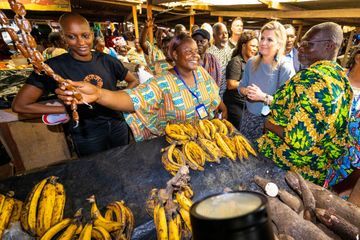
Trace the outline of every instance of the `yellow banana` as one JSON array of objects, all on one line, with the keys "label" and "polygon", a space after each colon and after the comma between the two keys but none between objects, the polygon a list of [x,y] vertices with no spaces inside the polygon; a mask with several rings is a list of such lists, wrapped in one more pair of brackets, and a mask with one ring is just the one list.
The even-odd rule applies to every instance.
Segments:
[{"label": "yellow banana", "polygon": [[216,133],[215,135],[215,139],[217,144],[219,147],[225,154],[227,156],[232,160],[235,161],[236,159],[236,157],[229,147],[223,139],[219,133]]},{"label": "yellow banana", "polygon": [[125,217],[125,222],[122,223],[126,226],[125,233],[125,235],[127,239],[131,239],[131,236],[134,228],[135,222],[133,214],[131,210],[125,205],[124,201],[117,201],[118,206],[122,209],[122,213]]},{"label": "yellow banana", "polygon": [[228,135],[228,129],[226,125],[219,119],[212,119],[211,122],[218,128],[218,132],[224,134],[224,135]]},{"label": "yellow banana", "polygon": [[182,239],[182,222],[181,217],[179,213],[177,213],[175,219],[176,224],[178,228],[179,235],[179,239]]},{"label": "yellow banana", "polygon": [[204,171],[204,168],[199,164],[195,158],[194,153],[191,151],[189,146],[190,142],[189,142],[184,145],[183,146],[183,152],[186,157],[186,162],[189,166],[191,169],[195,170]]},{"label": "yellow banana", "polygon": [[77,229],[76,230],[75,235],[80,235],[82,231],[84,226],[83,225],[81,222],[80,223]]},{"label": "yellow banana", "polygon": [[226,126],[228,130],[228,134],[231,136],[233,136],[237,130],[236,129],[233,125],[232,123],[225,119],[222,119],[222,121]]},{"label": "yellow banana", "polygon": [[114,221],[113,215],[114,213],[115,212],[111,209],[107,209],[104,216],[105,219],[110,221]]},{"label": "yellow banana", "polygon": [[181,207],[182,208],[183,208],[188,211],[189,211],[191,206],[192,206],[193,203],[192,203],[191,199],[187,198],[184,194],[183,192],[179,192],[175,194],[176,200]]},{"label": "yellow banana", "polygon": [[179,168],[182,166],[181,164],[174,161],[173,157],[173,153],[176,146],[175,144],[172,144],[168,149],[166,152],[167,153],[167,157],[170,163],[175,166]]},{"label": "yellow banana", "polygon": [[202,149],[196,142],[192,141],[190,141],[188,145],[190,148],[191,152],[193,155],[195,159],[199,164],[199,165],[204,166],[206,160],[205,157],[205,153]]},{"label": "yellow banana", "polygon": [[43,189],[38,205],[37,221],[36,226],[36,230],[37,236],[41,237],[51,226],[52,213],[53,213],[54,206],[56,194],[55,179],[50,179]]},{"label": "yellow banana", "polygon": [[247,158],[248,156],[246,149],[245,149],[239,140],[237,136],[234,136],[233,139],[234,145],[235,143],[236,151],[237,155],[240,161],[244,160],[243,159],[243,158]]},{"label": "yellow banana", "polygon": [[165,128],[165,131],[167,135],[173,139],[178,140],[186,140],[190,139],[190,137],[184,133],[185,132],[181,129],[182,128],[178,129],[178,126],[174,124],[167,124]]},{"label": "yellow banana", "polygon": [[192,198],[194,194],[194,193],[190,186],[188,185],[184,185],[186,186],[182,186],[182,191],[183,191],[185,196],[188,198]]},{"label": "yellow banana", "polygon": [[245,137],[241,135],[237,135],[237,136],[239,140],[243,145],[247,151],[251,153],[252,155],[257,156],[256,152],[253,148],[249,142]]},{"label": "yellow banana", "polygon": [[71,218],[68,218],[64,219],[55,225],[50,228],[40,239],[41,240],[52,240],[54,236],[60,232],[71,224],[72,220]]},{"label": "yellow banana", "polygon": [[104,228],[97,226],[98,227],[93,227],[92,230],[91,234],[92,238],[96,239],[97,240],[110,240],[112,239],[111,236]]},{"label": "yellow banana", "polygon": [[58,240],[70,240],[74,239],[76,235],[81,233],[81,231],[78,232],[79,227],[82,226],[81,220],[82,218],[82,208],[79,208],[74,215],[74,218],[72,219],[70,224],[66,229],[57,239]]},{"label": "yellow banana", "polygon": [[193,139],[196,139],[198,134],[197,135],[197,130],[189,123],[185,123],[184,126],[187,130],[190,135]]},{"label": "yellow banana", "polygon": [[182,208],[181,209],[180,207],[179,212],[181,216],[181,217],[185,223],[185,224],[190,231],[192,232],[191,222],[190,219],[190,215],[188,211]]},{"label": "yellow banana", "polygon": [[173,152],[173,157],[174,161],[178,163],[179,165],[184,166],[186,163],[185,157],[181,150],[177,148],[175,148]]},{"label": "yellow banana", "polygon": [[[120,208],[119,210],[119,206],[115,203],[112,203],[106,206],[107,210],[105,214],[105,219],[110,220],[108,221],[113,221],[120,222],[121,224],[122,213]],[[108,212],[108,210],[111,214],[111,218],[107,217],[106,215]],[[115,214],[115,219],[114,217]]]},{"label": "yellow banana", "polygon": [[180,235],[179,230],[176,219],[176,215],[175,217],[171,217],[168,223],[168,231],[169,231],[168,235],[168,239],[171,240],[180,240]]},{"label": "yellow banana", "polygon": [[215,162],[220,163],[220,157],[222,157],[222,152],[220,148],[213,142],[209,140],[205,139],[198,139],[198,142],[199,144],[202,148],[209,156],[209,157],[207,160],[210,162]]},{"label": "yellow banana", "polygon": [[15,202],[15,203],[13,211],[11,215],[10,222],[14,222],[19,221],[21,215],[22,205],[23,207],[23,202],[19,200],[15,199],[14,198]]},{"label": "yellow banana", "polygon": [[5,198],[0,214],[0,238],[1,240],[5,229],[7,229],[15,203],[15,201],[13,197],[12,199],[13,194],[9,195],[9,196]]},{"label": "yellow banana", "polygon": [[206,138],[203,133],[204,132],[200,129],[199,125],[195,125],[194,128],[196,129],[198,138]]},{"label": "yellow banana", "polygon": [[161,160],[165,169],[172,174],[175,175],[177,171],[178,171],[180,167],[172,164],[168,159],[167,155],[165,152],[162,156]]},{"label": "yellow banana", "polygon": [[93,194],[88,200],[91,204],[91,217],[93,220],[94,226],[100,226],[104,228],[109,232],[117,231],[118,230],[122,228],[122,224],[118,222],[106,220],[101,214],[96,204],[95,196]]},{"label": "yellow banana", "polygon": [[211,139],[210,129],[206,127],[203,121],[204,120],[199,120],[198,122],[200,131],[202,131],[202,133],[205,137],[207,139],[211,140],[212,138]]},{"label": "yellow banana", "polygon": [[164,206],[160,205],[158,205],[159,207],[156,206],[154,210],[154,218],[157,234],[157,239],[160,240],[168,240],[168,229],[166,215],[165,211]]},{"label": "yellow banana", "polygon": [[21,224],[24,229],[28,231],[34,236],[36,235],[36,226],[37,214],[38,202],[42,191],[48,181],[49,178],[44,178],[46,179],[41,180],[32,190],[29,194],[26,201],[25,202],[25,207],[23,207],[20,220],[21,220]]},{"label": "yellow banana", "polygon": [[220,134],[223,139],[233,153],[236,153],[236,148],[234,142],[227,136],[223,134]]},{"label": "yellow banana", "polygon": [[79,240],[91,240],[92,232],[93,224],[91,223],[87,223],[83,229],[79,237]]},{"label": "yellow banana", "polygon": [[214,139],[215,135],[215,134],[217,131],[216,127],[215,126],[210,120],[205,119],[203,120],[202,120],[206,126],[210,129],[210,133],[211,139]]},{"label": "yellow banana", "polygon": [[2,194],[0,194],[0,210],[1,210],[3,205],[5,201],[6,196]]},{"label": "yellow banana", "polygon": [[66,196],[64,186],[60,183],[57,182],[55,185],[56,190],[56,194],[54,207],[51,221],[51,225],[54,225],[62,220],[63,218],[64,209],[66,200]]}]

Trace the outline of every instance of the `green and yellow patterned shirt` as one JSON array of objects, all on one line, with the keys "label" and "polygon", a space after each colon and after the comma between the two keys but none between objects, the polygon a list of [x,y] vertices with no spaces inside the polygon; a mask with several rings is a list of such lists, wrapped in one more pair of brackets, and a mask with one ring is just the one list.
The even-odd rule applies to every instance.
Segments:
[{"label": "green and yellow patterned shirt", "polygon": [[330,61],[318,61],[308,68],[297,73],[291,80],[286,82],[276,93],[273,101],[270,107],[272,112],[268,120],[274,124],[283,127],[284,131],[283,139],[272,132],[268,132],[258,139],[259,152],[268,158],[272,159],[278,166],[286,170],[292,170],[298,172],[305,178],[317,184],[323,184],[328,169],[335,159],[339,158],[345,151],[345,146],[348,140],[348,132],[347,127],[349,119],[349,114],[352,98],[352,91],[345,71],[341,66],[334,62]]}]

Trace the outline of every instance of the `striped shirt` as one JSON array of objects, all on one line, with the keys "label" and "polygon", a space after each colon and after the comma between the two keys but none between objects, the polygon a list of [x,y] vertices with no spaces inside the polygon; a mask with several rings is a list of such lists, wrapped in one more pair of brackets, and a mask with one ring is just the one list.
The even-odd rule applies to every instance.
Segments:
[{"label": "striped shirt", "polygon": [[[125,119],[132,131],[136,141],[140,141],[162,135],[164,134],[164,130],[167,123],[188,122],[198,119],[195,107],[199,104],[196,99],[188,90],[181,80],[175,75],[167,71],[164,75],[151,79],[134,89],[129,89],[125,90],[131,98],[134,105],[135,112],[131,113],[124,113]],[[194,72],[197,80],[197,86],[190,89],[195,92],[199,98],[200,103],[204,104],[209,114],[209,118],[214,118],[214,113],[221,101],[219,94],[219,89],[215,82],[203,67],[200,67]]]}]

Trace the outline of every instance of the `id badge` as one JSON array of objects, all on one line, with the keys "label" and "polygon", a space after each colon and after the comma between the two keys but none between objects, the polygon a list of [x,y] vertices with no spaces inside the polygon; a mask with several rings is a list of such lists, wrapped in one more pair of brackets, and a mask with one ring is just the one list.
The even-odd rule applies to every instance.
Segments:
[{"label": "id badge", "polygon": [[203,119],[208,117],[208,113],[206,109],[204,104],[199,104],[195,109],[200,119]]},{"label": "id badge", "polygon": [[270,109],[268,105],[263,105],[261,112],[261,113],[263,116],[267,116],[270,112]]}]

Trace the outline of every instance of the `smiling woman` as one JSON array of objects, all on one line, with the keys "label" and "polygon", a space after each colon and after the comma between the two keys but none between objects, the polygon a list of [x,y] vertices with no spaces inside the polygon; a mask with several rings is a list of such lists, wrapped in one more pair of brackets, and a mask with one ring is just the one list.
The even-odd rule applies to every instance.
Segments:
[{"label": "smiling woman", "polygon": [[[115,110],[120,110],[125,112],[125,119],[132,130],[136,141],[140,141],[157,136],[163,135],[165,127],[167,123],[186,122],[191,122],[200,118],[213,118],[215,110],[219,108],[225,116],[227,115],[225,106],[221,101],[219,94],[219,89],[214,81],[204,68],[199,65],[199,58],[198,49],[195,41],[185,34],[180,34],[171,41],[169,47],[169,54],[175,62],[174,69],[164,73],[160,76],[150,79],[136,88],[123,91],[113,92],[98,88],[90,84],[83,82],[73,82],[72,84],[77,87],[86,102],[95,102]],[[74,93],[58,89],[59,98],[69,105],[72,100]]]},{"label": "smiling woman", "polygon": [[[116,86],[118,80],[127,80],[129,89],[136,86],[138,82],[134,76],[124,67],[120,61],[106,54],[98,52],[91,52],[93,38],[93,34],[86,19],[77,14],[71,13],[66,13],[59,20],[62,30],[62,34],[66,43],[67,43],[69,52],[50,59],[46,62],[55,72],[65,79],[70,79],[77,81],[101,82],[103,88],[113,91],[117,89]],[[121,113],[112,110],[96,104],[93,110],[89,110],[87,107],[79,106],[78,111],[80,118],[80,123],[77,128],[73,128],[72,122],[64,126],[71,136],[77,152],[79,156],[87,155],[102,151],[114,147],[124,145],[128,143],[128,128]],[[44,114],[61,114],[71,110],[62,105],[58,106],[50,106],[36,102],[44,94],[53,93],[57,87],[56,81],[50,77],[39,75],[34,72],[30,76],[16,97],[13,103],[13,111],[21,113]]]}]

